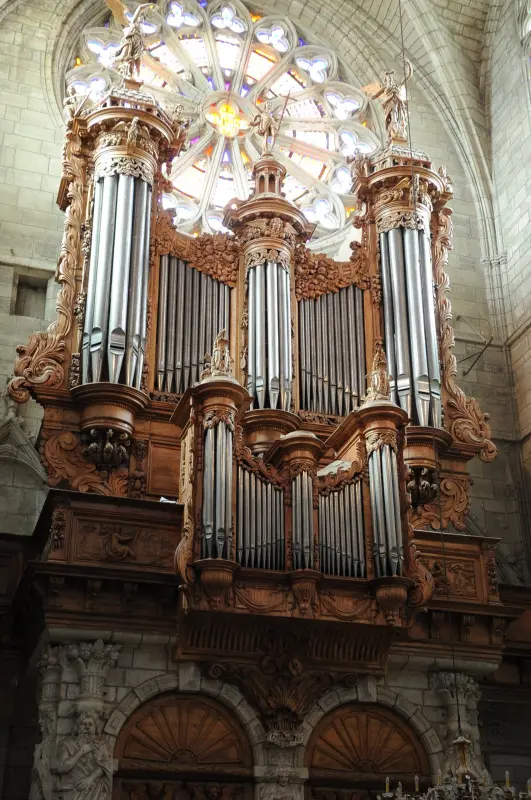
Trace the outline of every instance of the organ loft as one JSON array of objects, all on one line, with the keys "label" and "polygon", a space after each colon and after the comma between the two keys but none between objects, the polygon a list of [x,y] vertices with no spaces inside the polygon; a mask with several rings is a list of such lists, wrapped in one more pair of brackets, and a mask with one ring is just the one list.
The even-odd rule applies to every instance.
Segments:
[{"label": "organ loft", "polygon": [[458,386],[447,264],[452,244],[451,178],[408,142],[406,89],[390,71],[374,99],[383,103],[386,134],[372,153],[351,153],[347,194],[353,198],[350,256],[340,261],[312,246],[317,224],[285,193],[286,165],[275,149],[292,98],[242,111],[220,96],[208,113],[226,140],[254,136],[256,151],[248,194],[227,201],[218,232],[194,235],[181,231],[163,197],[172,191],[171,170],[194,148],[194,127],[182,106],[170,113],[138,78],[147,3],[128,19],[116,58],[116,79],[99,98],[68,92],[59,204],[65,216],[58,271],[57,319],[18,348],[9,394],[18,404],[34,397],[44,414],[37,444],[50,490],[34,533],[15,560],[11,602],[14,631],[37,681],[38,732],[31,775],[31,797],[46,800],[289,800],[365,800],[370,797],[513,798],[523,787],[496,787],[482,753],[477,714],[482,685],[503,661],[510,627],[523,610],[499,596],[495,539],[464,533],[473,458],[488,464],[496,458],[486,412]]}]

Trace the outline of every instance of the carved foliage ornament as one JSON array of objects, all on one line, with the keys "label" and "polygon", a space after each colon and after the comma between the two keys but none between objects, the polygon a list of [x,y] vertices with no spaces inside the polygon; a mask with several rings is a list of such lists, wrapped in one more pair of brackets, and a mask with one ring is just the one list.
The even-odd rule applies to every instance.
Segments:
[{"label": "carved foliage ornament", "polygon": [[160,211],[151,236],[151,251],[152,267],[158,256],[168,254],[183,259],[200,272],[208,275],[232,287],[236,286],[238,275],[239,249],[237,242],[233,238],[223,234],[204,234],[196,238],[187,236],[176,231],[172,223],[171,216],[167,211]]},{"label": "carved foliage ornament", "polygon": [[336,292],[341,288],[354,284],[363,290],[369,288],[368,266],[366,257],[362,247],[357,241],[350,244],[353,252],[349,262],[337,262],[328,256],[311,252],[301,243],[295,248],[294,255],[295,292],[297,300],[306,299],[314,299],[325,293]]},{"label": "carved foliage ornament", "polygon": [[457,530],[464,530],[466,526],[466,521],[470,508],[470,488],[472,481],[469,475],[461,473],[457,474],[441,474],[439,485],[439,497],[435,496],[434,500],[418,507],[415,512],[412,512],[411,521],[416,529],[430,527],[437,530],[446,528],[450,522]]},{"label": "carved foliage ornament", "polygon": [[450,208],[442,208],[437,215],[437,224],[434,234],[434,271],[437,288],[437,305],[440,333],[440,349],[443,368],[442,373],[443,384],[446,394],[446,412],[445,417],[447,429],[456,441],[477,448],[480,459],[486,462],[492,461],[496,456],[497,450],[490,438],[489,415],[482,412],[477,401],[466,396],[456,383],[457,369],[456,359],[452,351],[455,343],[453,330],[450,323],[452,315],[448,293],[450,284],[447,272],[448,252],[452,248],[453,230]]},{"label": "carved foliage ornament", "polygon": [[288,254],[280,250],[265,248],[261,248],[257,249],[254,249],[247,253],[245,260],[245,266],[247,270],[269,261],[272,262],[279,263],[285,270],[289,270],[290,264],[290,260]]},{"label": "carved foliage ornament", "polygon": [[98,471],[95,464],[87,462],[83,454],[83,450],[79,436],[70,431],[51,434],[49,431],[44,431],[40,449],[41,459],[48,473],[48,485],[57,486],[64,482],[72,489],[82,492],[88,492],[92,491],[100,494],[124,496],[127,491],[128,475],[127,470],[117,469],[109,475],[106,471]]},{"label": "carved foliage ornament", "polygon": [[81,244],[84,197],[83,189],[85,181],[85,160],[81,153],[81,140],[79,135],[70,129],[67,134],[63,158],[63,179],[68,182],[67,201],[63,234],[56,275],[56,279],[61,286],[56,302],[57,318],[48,328],[47,332],[39,332],[31,335],[27,345],[21,345],[17,347],[18,356],[14,368],[14,376],[9,385],[9,394],[19,403],[27,403],[32,388],[61,387],[64,382],[65,341],[73,326],[76,288],[75,273]]}]

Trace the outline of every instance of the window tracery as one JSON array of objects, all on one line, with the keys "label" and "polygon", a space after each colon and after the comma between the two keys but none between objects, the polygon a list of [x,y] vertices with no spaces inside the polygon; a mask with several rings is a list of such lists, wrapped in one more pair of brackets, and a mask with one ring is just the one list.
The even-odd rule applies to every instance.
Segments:
[{"label": "window tracery", "polygon": [[[173,210],[177,227],[188,233],[221,231],[224,207],[232,198],[246,199],[250,194],[252,169],[261,152],[258,132],[250,125],[258,107],[268,99],[278,116],[285,110],[275,145],[275,153],[287,170],[286,194],[317,226],[314,239],[336,235],[344,227],[353,204],[347,159],[359,152],[369,153],[379,145],[376,137],[367,125],[367,98],[361,90],[348,82],[346,71],[333,52],[304,40],[290,20],[276,15],[260,16],[237,0],[157,0],[143,22],[146,41],[140,76],[147,88],[168,108],[182,103],[184,116],[191,119],[188,149],[174,165],[171,176],[174,191],[164,196],[164,206]],[[121,36],[121,26],[111,17],[105,26],[83,31],[76,66],[67,73],[65,81],[81,94],[89,93],[95,99],[103,94],[115,79],[113,61]]]}]

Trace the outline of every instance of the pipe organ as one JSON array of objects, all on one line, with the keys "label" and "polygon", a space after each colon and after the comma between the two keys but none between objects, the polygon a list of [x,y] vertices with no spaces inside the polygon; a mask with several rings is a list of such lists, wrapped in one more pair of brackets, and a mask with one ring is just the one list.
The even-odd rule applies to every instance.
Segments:
[{"label": "pipe organ", "polygon": [[[254,166],[254,189],[249,199],[230,202],[223,223],[230,232],[189,237],[177,231],[160,198],[169,188],[166,165],[180,156],[187,130],[181,119],[172,119],[131,77],[97,103],[77,110],[68,123],[59,203],[65,212],[65,234],[59,262],[58,318],[48,331],[34,336],[20,351],[9,393],[21,403],[32,394],[44,406],[41,451],[51,484],[76,492],[122,497],[123,503],[172,499],[180,508],[175,558],[181,656],[185,658],[187,631],[199,630],[219,610],[229,628],[250,613],[269,619],[302,618],[315,624],[356,625],[361,642],[371,629],[411,626],[415,608],[426,607],[434,590],[434,580],[416,545],[419,529],[464,525],[470,481],[465,463],[476,454],[488,462],[495,454],[484,413],[457,385],[445,266],[451,241],[450,183],[444,171],[436,172],[427,157],[392,141],[371,157],[357,156],[352,164],[356,210],[352,220],[362,233],[349,260],[340,262],[306,247],[313,230],[301,210],[281,193],[286,170],[266,147]],[[129,545],[108,545],[109,558],[128,558]],[[439,497],[432,488],[440,474]]]}]

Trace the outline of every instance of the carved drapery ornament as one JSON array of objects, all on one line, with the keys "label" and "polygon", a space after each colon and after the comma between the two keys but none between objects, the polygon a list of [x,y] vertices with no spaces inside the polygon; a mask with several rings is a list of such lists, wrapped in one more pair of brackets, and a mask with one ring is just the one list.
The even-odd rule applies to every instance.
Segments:
[{"label": "carved drapery ornament", "polygon": [[64,384],[65,376],[64,368],[66,340],[71,330],[74,320],[74,311],[76,292],[76,270],[81,248],[86,164],[81,147],[81,139],[74,125],[68,127],[62,165],[63,170],[62,181],[67,183],[64,229],[56,275],[56,280],[61,286],[56,302],[57,319],[51,323],[46,332],[39,332],[31,335],[26,345],[20,345],[16,348],[18,356],[14,369],[14,376],[9,385],[9,394],[20,404],[28,401],[32,388],[59,388]]},{"label": "carved drapery ornament", "polygon": [[304,299],[315,299],[325,293],[336,292],[340,289],[353,284],[362,289],[370,288],[367,259],[363,247],[357,242],[351,242],[353,252],[349,261],[339,262],[324,254],[311,252],[301,243],[295,248],[294,256],[295,295],[298,301]]},{"label": "carved drapery ornament", "polygon": [[451,217],[452,211],[448,208],[441,208],[436,217],[437,222],[434,232],[434,273],[437,286],[437,307],[439,322],[443,385],[446,393],[446,409],[445,420],[448,431],[458,443],[470,446],[478,451],[479,458],[483,461],[490,462],[496,457],[497,449],[490,439],[489,415],[481,411],[478,402],[473,398],[468,398],[456,383],[457,363],[453,350],[455,342],[453,329],[450,323],[452,318],[451,305],[448,295],[450,281],[447,273],[448,251],[452,249],[453,229]]},{"label": "carved drapery ornament", "polygon": [[151,237],[151,257],[152,267],[159,255],[171,255],[186,261],[197,270],[232,287],[236,286],[238,275],[239,253],[239,247],[234,239],[223,234],[204,234],[198,237],[190,237],[178,232],[172,224],[171,215],[166,211],[160,211],[156,220]]}]

